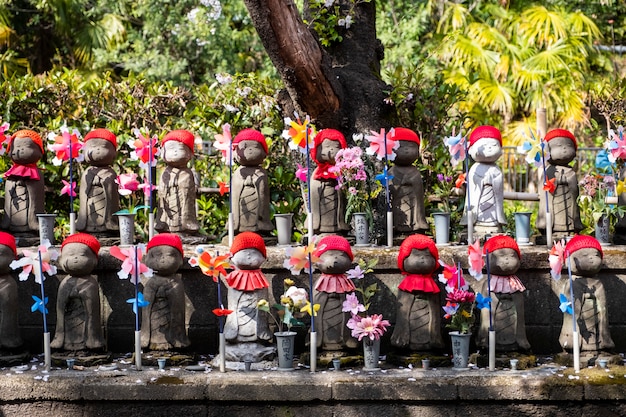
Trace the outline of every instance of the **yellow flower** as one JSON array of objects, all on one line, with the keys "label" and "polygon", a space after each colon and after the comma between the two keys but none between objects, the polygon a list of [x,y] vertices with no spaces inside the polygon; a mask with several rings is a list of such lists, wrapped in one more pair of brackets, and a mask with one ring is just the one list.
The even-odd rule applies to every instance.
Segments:
[{"label": "yellow flower", "polygon": [[621,195],[622,193],[626,192],[626,182],[624,181],[617,181],[616,190],[617,195]]},{"label": "yellow flower", "polygon": [[[306,313],[310,315],[313,315],[311,311],[311,305],[310,301],[307,301],[305,305],[300,309],[300,312],[302,312]],[[317,316],[317,312],[318,312],[320,308],[320,304],[315,304],[313,308],[314,310],[315,316]]]},{"label": "yellow flower", "polygon": [[295,282],[291,279],[287,278],[285,279],[284,280],[284,285],[288,287],[295,285]]}]

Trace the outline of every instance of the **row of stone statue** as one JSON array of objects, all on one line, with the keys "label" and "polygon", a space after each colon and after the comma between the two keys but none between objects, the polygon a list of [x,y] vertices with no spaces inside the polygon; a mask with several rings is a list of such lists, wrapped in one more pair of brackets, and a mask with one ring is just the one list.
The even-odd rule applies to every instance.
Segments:
[{"label": "row of stone statue", "polygon": [[[61,281],[56,299],[57,323],[51,347],[60,351],[102,351],[106,346],[100,314],[100,293],[97,278],[93,273],[98,263],[99,242],[93,235],[78,233],[65,238],[61,246],[60,267],[68,275]],[[266,259],[265,241],[255,232],[243,232],[236,236],[230,250],[234,269],[225,279],[228,286],[228,308],[234,312],[227,316],[224,332],[228,345],[226,351],[227,359],[237,361],[249,360],[260,361],[273,355],[272,337],[265,312],[257,308],[258,301],[268,298],[269,283],[260,268]],[[398,288],[396,321],[390,344],[403,351],[425,351],[441,349],[444,345],[441,334],[442,301],[439,287],[432,277],[439,267],[438,250],[432,239],[424,235],[411,235],[401,243],[398,255],[398,267],[404,277]],[[185,348],[190,345],[186,330],[184,285],[178,272],[184,261],[182,241],[176,234],[165,233],[154,236],[149,242],[143,262],[155,272],[143,286],[144,300],[150,302],[142,312],[141,341],[143,347],[155,351],[168,351]],[[351,315],[341,310],[347,294],[355,290],[355,285],[346,275],[354,260],[349,242],[340,235],[327,235],[318,242],[315,255],[319,257],[318,267],[321,272],[315,283],[315,303],[321,306],[317,317],[318,348],[324,351],[340,351],[357,347],[357,341],[345,326]],[[530,349],[526,335],[524,315],[524,285],[515,275],[520,266],[521,253],[514,239],[500,234],[487,240],[484,247],[490,262],[490,289],[486,289],[487,279],[480,282],[476,290],[492,296],[492,318],[497,337],[497,349],[503,351]],[[588,236],[576,236],[567,243],[566,251],[570,252],[574,287],[573,316],[579,324],[581,351],[610,350],[613,346],[608,326],[605,291],[602,282],[596,276],[601,267],[602,249],[597,240]],[[22,345],[18,327],[17,284],[8,267],[17,255],[14,236],[0,231],[0,351],[14,351]],[[572,348],[572,315],[565,314],[560,340],[563,349]],[[488,310],[483,310],[476,344],[486,347],[489,322]],[[554,292],[569,294],[569,281],[565,280]]]}]

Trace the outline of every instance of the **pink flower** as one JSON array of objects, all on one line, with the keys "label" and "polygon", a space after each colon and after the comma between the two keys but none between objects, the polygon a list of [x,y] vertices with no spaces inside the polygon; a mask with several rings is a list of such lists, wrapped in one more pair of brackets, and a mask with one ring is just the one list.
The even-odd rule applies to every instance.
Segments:
[{"label": "pink flower", "polygon": [[361,269],[359,265],[358,265],[351,269],[346,272],[348,278],[353,279],[360,279],[364,278],[364,271]]},{"label": "pink flower", "polygon": [[353,316],[358,315],[359,312],[364,312],[365,308],[363,304],[360,303],[355,293],[353,292],[346,295],[346,299],[343,303],[342,312],[350,312]]},{"label": "pink flower", "polygon": [[232,135],[230,130],[231,126],[227,123],[222,126],[222,134],[215,134],[215,141],[213,145],[216,149],[220,150],[222,154],[222,160],[226,165],[230,165],[232,162]]},{"label": "pink flower", "polygon": [[447,294],[446,300],[455,303],[473,303],[475,300],[475,293],[456,288]]},{"label": "pink flower", "polygon": [[348,320],[347,327],[351,329],[351,335],[361,341],[364,337],[368,337],[372,340],[377,340],[384,334],[390,324],[388,320],[384,320],[382,315],[375,314],[365,317],[361,317],[357,315],[353,315],[351,319]]},{"label": "pink flower", "polygon": [[70,191],[72,197],[76,197],[77,195],[75,191],[76,186],[76,182],[74,180],[71,185],[71,187],[68,181],[64,180],[61,181],[64,185],[60,191],[60,195],[66,194],[70,195]]},{"label": "pink flower", "polygon": [[137,174],[133,173],[120,174],[115,181],[118,185],[118,191],[120,195],[127,196],[138,190],[140,184],[137,178]]}]

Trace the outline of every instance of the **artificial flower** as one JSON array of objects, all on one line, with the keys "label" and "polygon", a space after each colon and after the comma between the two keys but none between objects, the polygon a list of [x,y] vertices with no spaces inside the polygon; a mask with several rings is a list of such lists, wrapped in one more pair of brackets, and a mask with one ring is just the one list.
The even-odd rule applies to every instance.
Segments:
[{"label": "artificial flower", "polygon": [[121,279],[130,279],[133,284],[138,284],[140,275],[142,275],[147,278],[152,277],[153,271],[143,263],[141,261],[142,257],[145,252],[145,245],[141,244],[135,247],[121,248],[117,246],[110,247],[110,254],[116,258],[122,261],[121,269],[118,273],[118,277]]},{"label": "artificial flower", "polygon": [[14,269],[22,268],[22,272],[19,275],[19,280],[24,281],[28,279],[31,273],[34,275],[36,283],[41,284],[45,279],[43,275],[44,273],[51,277],[57,273],[57,266],[51,265],[51,261],[54,261],[58,258],[59,254],[57,250],[53,248],[48,240],[44,240],[37,251],[23,250],[23,257],[18,260],[13,260],[9,266]]},{"label": "artificial flower", "polygon": [[71,187],[69,182],[65,180],[61,180],[63,184],[63,186],[60,192],[60,196],[61,195],[65,194],[70,195],[70,192],[72,197],[76,197],[77,195],[75,191],[76,186],[76,182],[72,181]]},{"label": "artificial flower", "polygon": [[347,277],[351,279],[363,279],[365,275],[365,271],[362,270],[360,265],[356,265],[355,267],[351,269],[346,272]]},{"label": "artificial flower", "polygon": [[440,260],[439,262],[443,269],[442,273],[439,276],[438,280],[446,285],[446,291],[449,292],[456,288],[467,289],[468,285],[464,279],[460,270],[454,265],[448,265]]},{"label": "artificial flower", "polygon": [[552,278],[558,281],[561,277],[563,264],[565,263],[565,242],[566,241],[562,240],[554,243],[550,251],[549,256],[550,271]]},{"label": "artificial flower", "polygon": [[286,297],[290,300],[290,305],[292,305],[296,308],[300,308],[306,305],[306,303],[308,300],[308,295],[307,291],[303,288],[296,287],[295,285],[291,285],[287,290],[284,295]]},{"label": "artificial flower", "polygon": [[358,315],[358,313],[366,311],[365,306],[359,302],[358,298],[355,292],[350,293],[346,294],[346,298],[342,305],[342,312],[349,312],[353,315]]},{"label": "artificial flower", "polygon": [[572,304],[569,300],[564,294],[560,294],[559,297],[560,304],[559,307],[562,312],[565,313],[572,315],[573,313]]},{"label": "artificial flower", "polygon": [[132,304],[132,309],[135,314],[138,314],[138,308],[142,308],[148,306],[150,303],[144,299],[143,293],[142,292],[138,292],[136,298],[131,298],[126,300],[126,303]]},{"label": "artificial flower", "polygon": [[49,150],[55,153],[55,156],[52,161],[53,165],[60,166],[64,161],[68,161],[70,158],[70,147],[71,149],[72,159],[80,162],[85,158],[80,152],[84,143],[80,141],[81,134],[75,129],[70,133],[66,125],[64,125],[60,128],[61,136],[51,132],[48,136],[48,139],[54,141],[54,143],[47,146]]},{"label": "artificial flower", "polygon": [[464,173],[460,173],[455,182],[455,187],[460,189],[461,188],[465,185],[466,181],[466,174]]},{"label": "artificial flower", "polygon": [[228,261],[230,254],[222,255],[217,254],[213,258],[210,253],[203,249],[199,249],[199,256],[189,258],[189,264],[194,267],[199,266],[203,274],[213,278],[213,282],[218,282],[219,276],[222,275],[227,275],[226,268],[232,267]]},{"label": "artificial flower", "polygon": [[139,129],[133,129],[133,134],[135,135],[136,139],[128,141],[129,146],[133,149],[130,154],[131,160],[138,160],[140,168],[146,170],[157,165],[156,157],[161,153],[157,146],[158,142],[158,137],[155,135],[149,138],[149,134],[144,135]]},{"label": "artificial flower", "polygon": [[468,271],[476,280],[481,280],[483,276],[482,271],[484,264],[484,260],[481,247],[480,246],[480,239],[477,239],[473,244],[468,245],[468,257],[469,267]]},{"label": "artificial flower", "polygon": [[135,173],[126,173],[118,176],[115,181],[118,186],[118,191],[120,195],[125,196],[130,196],[133,192],[138,190],[140,184],[137,178],[139,176]]},{"label": "artificial flower", "polygon": [[371,131],[371,135],[366,135],[365,137],[370,143],[365,152],[369,155],[375,155],[378,160],[386,159],[391,161],[395,160],[396,154],[394,150],[398,149],[400,145],[399,141],[393,140],[390,135],[386,134],[384,129],[381,129],[380,132]]},{"label": "artificial flower", "polygon": [[384,334],[390,324],[389,320],[384,320],[382,315],[376,314],[372,314],[371,316],[361,317],[357,315],[353,315],[351,319],[348,320],[347,327],[352,330],[351,335],[361,341],[364,337],[368,337],[371,340],[377,340]]},{"label": "artificial flower", "polygon": [[222,160],[227,166],[231,165],[232,161],[232,141],[231,126],[227,123],[222,126],[222,134],[215,134],[215,141],[212,145],[221,152],[222,156]]},{"label": "artificial flower", "polygon": [[31,298],[35,301],[33,305],[31,307],[31,312],[39,311],[43,314],[47,314],[48,310],[46,306],[48,302],[48,297],[44,297],[43,301],[38,297],[32,294]]},{"label": "artificial flower", "polygon": [[311,305],[310,301],[307,301],[305,305],[300,309],[300,312],[306,313],[310,315],[311,316],[317,316],[317,312],[318,312],[320,308],[320,304],[315,304],[313,307],[314,313],[312,313],[311,309]]},{"label": "artificial flower", "polygon": [[473,303],[475,300],[475,293],[461,289],[455,288],[454,290],[447,293],[446,300],[455,303]]}]

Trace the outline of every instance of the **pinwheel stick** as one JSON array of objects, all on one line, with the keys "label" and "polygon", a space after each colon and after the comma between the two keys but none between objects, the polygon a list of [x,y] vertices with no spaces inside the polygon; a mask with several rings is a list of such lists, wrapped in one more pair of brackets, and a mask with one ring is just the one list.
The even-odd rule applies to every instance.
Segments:
[{"label": "pinwheel stick", "polygon": [[486,260],[487,280],[488,296],[489,300],[488,304],[489,318],[489,349],[488,353],[489,357],[489,371],[495,371],[495,366],[496,360],[495,356],[496,346],[496,336],[495,331],[493,327],[492,308],[491,297],[491,289],[490,280],[491,278],[490,269],[489,252],[490,251],[486,250]]},{"label": "pinwheel stick", "polygon": [[41,299],[43,304],[42,308],[43,326],[44,332],[43,336],[44,346],[44,365],[46,370],[49,371],[51,367],[51,353],[50,338],[50,334],[47,327],[46,308],[46,303],[44,286],[43,265],[40,249],[38,252],[39,268],[41,292]]},{"label": "pinwheel stick", "polygon": [[233,202],[232,199],[232,187],[233,165],[233,149],[232,136],[229,143],[229,152],[228,156],[229,158],[229,191],[228,189],[229,197],[229,202],[228,225],[228,231],[229,247],[232,246],[234,238],[234,221],[232,209]]},{"label": "pinwheel stick", "polygon": [[70,188],[69,192],[70,200],[69,221],[70,229],[70,235],[75,233],[75,224],[76,218],[75,213],[73,209],[73,161],[72,163],[73,157],[73,144],[70,138],[69,145],[69,180]]},{"label": "pinwheel stick", "polygon": [[[549,199],[549,192],[546,188],[545,193],[545,197],[546,205],[545,209],[546,229],[546,246],[551,247],[553,242],[552,233],[552,218],[550,213],[549,204],[548,197]],[[541,139],[541,145],[542,163],[544,182],[544,188],[548,180],[547,175],[545,157],[545,150],[544,152],[545,143],[543,139]],[[531,133],[532,136],[532,130]]]},{"label": "pinwheel stick", "polygon": [[152,239],[154,236],[154,221],[153,200],[153,196],[152,183],[153,185],[152,171],[153,169],[152,164],[154,156],[153,153],[153,148],[152,146],[153,138],[149,138],[149,149],[148,172],[148,188],[149,192],[148,197],[148,206],[149,210],[148,214],[149,226],[149,239]]},{"label": "pinwheel stick", "polygon": [[308,269],[309,279],[309,295],[311,310],[311,321],[310,344],[310,372],[316,372],[317,356],[317,335],[315,329],[315,318],[314,297],[313,278],[313,274],[312,257],[310,251],[308,254],[308,261],[309,265]]},{"label": "pinwheel stick", "polygon": [[135,330],[134,334],[135,340],[135,365],[137,371],[142,371],[142,363],[141,340],[141,332],[139,326],[139,293],[138,289],[139,275],[138,248],[135,244],[134,249],[134,273],[135,283],[134,281],[135,289],[135,298],[134,302],[135,312]]},{"label": "pinwheel stick", "polygon": [[390,194],[388,176],[388,166],[387,143],[387,136],[383,129],[381,132],[384,138],[384,154],[385,152],[384,161],[385,190],[386,203],[387,215],[386,213],[387,227],[387,246],[392,248],[393,244],[393,214],[390,199]]},{"label": "pinwheel stick", "polygon": [[306,178],[307,184],[307,217],[308,239],[309,243],[313,241],[313,220],[311,204],[311,176],[310,157],[309,130],[307,125],[305,129],[306,154],[307,174]]},{"label": "pinwheel stick", "polygon": [[574,298],[573,279],[571,269],[571,259],[569,251],[566,251],[567,262],[569,283],[570,287],[570,298],[572,310],[572,341],[574,361],[574,366],[575,372],[580,372],[580,350],[578,333],[576,323],[575,299]]},{"label": "pinwheel stick", "polygon": [[466,140],[465,147],[466,154],[465,163],[465,172],[466,194],[466,208],[467,234],[468,246],[473,240],[473,231],[474,227],[473,220],[473,214],[471,209],[470,190],[469,165],[469,148]]},{"label": "pinwheel stick", "polygon": [[[219,364],[220,372],[224,373],[226,371],[225,348],[225,338],[224,329],[223,316],[219,315],[218,317],[219,329]],[[222,298],[221,293],[221,278],[219,273],[217,273],[217,288],[218,302],[219,308],[223,308]],[[219,251],[216,251],[216,257],[219,257]]]}]

